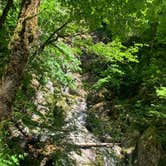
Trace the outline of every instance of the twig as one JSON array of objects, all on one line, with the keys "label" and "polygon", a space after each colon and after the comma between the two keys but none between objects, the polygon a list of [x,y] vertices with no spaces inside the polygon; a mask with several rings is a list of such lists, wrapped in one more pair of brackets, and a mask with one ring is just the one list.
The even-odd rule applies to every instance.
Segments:
[{"label": "twig", "polygon": [[16,122],[14,118],[11,118],[11,123],[12,121],[14,125],[25,138],[31,138],[31,136],[25,131],[23,126],[22,126],[21,122]]}]

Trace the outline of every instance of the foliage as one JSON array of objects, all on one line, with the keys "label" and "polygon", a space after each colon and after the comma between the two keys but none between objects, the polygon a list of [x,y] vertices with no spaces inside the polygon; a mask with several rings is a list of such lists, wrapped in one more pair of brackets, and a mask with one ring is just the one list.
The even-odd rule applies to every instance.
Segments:
[{"label": "foliage", "polygon": [[8,136],[8,135],[7,131],[4,131],[3,133],[3,137],[1,137],[0,142],[0,165],[5,166],[17,166],[21,165],[19,163],[19,161],[24,159],[23,153],[20,152],[13,149],[10,149],[6,141]]},{"label": "foliage", "polygon": [[[56,159],[55,165],[69,165],[68,154],[73,148],[62,131],[65,124],[65,112],[70,109],[69,99],[63,95],[62,89],[68,88],[77,90],[72,73],[82,72],[90,75],[89,80],[85,80],[88,85],[88,101],[90,108],[87,120],[87,126],[101,141],[106,141],[105,135],[111,136],[114,141],[121,141],[130,130],[138,130],[141,134],[150,126],[154,126],[157,130],[157,137],[164,151],[166,146],[165,122],[166,116],[165,110],[166,84],[165,74],[166,30],[166,5],[165,0],[128,0],[124,1],[116,0],[98,0],[94,1],[90,0],[79,0],[75,1],[71,0],[42,0],[39,15],[38,39],[31,51],[31,56],[24,74],[24,79],[15,99],[12,117],[17,121],[22,123],[23,127],[32,131],[36,129],[41,129],[37,136],[47,131],[52,143],[58,147],[63,144],[62,149],[55,151],[52,158]],[[20,1],[15,0],[14,5],[10,10],[3,26],[0,30],[0,76],[2,76],[9,59],[9,52],[8,48],[14,29],[16,26],[20,8]],[[1,140],[0,145],[0,165],[19,165],[20,160],[24,160],[22,153],[14,151],[13,146],[8,146],[9,142]],[[49,113],[45,114],[38,111],[38,105],[35,104],[36,93],[40,91],[44,92],[46,103]],[[106,102],[106,110],[90,109],[98,102]],[[34,145],[42,149],[47,142],[41,143],[40,140]],[[6,0],[0,3],[0,16],[6,4]],[[54,89],[53,94],[46,87],[50,81]],[[39,121],[33,119],[33,115],[39,116]],[[101,96],[95,99],[95,95]],[[37,84],[33,85],[34,79]],[[49,134],[54,132],[54,135]],[[100,94],[103,90],[105,92]]]},{"label": "foliage", "polygon": [[[3,70],[5,65],[8,61],[8,53],[9,55],[8,45],[10,41],[12,35],[17,22],[18,21],[14,18],[17,18],[19,13],[19,2],[16,0],[14,4],[10,10],[5,23],[1,29],[0,30],[0,59],[1,59],[0,62],[0,76],[2,76]],[[3,2],[1,7],[1,4],[0,6],[0,10],[1,12],[4,8],[4,4],[5,5],[7,4]]]},{"label": "foliage", "polygon": [[125,74],[124,71],[121,70],[120,63],[125,64],[126,64],[129,62],[138,62],[134,56],[132,55],[138,51],[138,47],[134,47],[128,48],[122,45],[121,42],[115,41],[113,41],[113,42],[105,44],[101,43],[98,43],[93,46],[90,49],[92,53],[94,53],[99,56],[100,63],[107,64],[106,67],[104,71],[98,69],[98,74],[100,79],[97,82],[94,86],[96,88],[101,88],[105,86],[109,86],[111,85],[115,88],[117,87],[118,89],[120,82],[120,78]]},{"label": "foliage", "polygon": [[165,98],[166,96],[166,87],[160,87],[160,88],[156,90],[157,96],[159,96],[161,98]]},{"label": "foliage", "polygon": [[79,66],[80,62],[79,61],[75,55],[74,52],[71,47],[66,45],[65,43],[59,42],[54,45],[47,47],[40,56],[39,58],[35,59],[31,65],[36,71],[42,73],[42,78],[40,79],[45,79],[45,82],[47,78],[48,78],[55,81],[58,81],[61,85],[66,86],[70,86],[70,87],[74,85],[71,77],[69,72],[73,72],[80,71],[80,67]]}]

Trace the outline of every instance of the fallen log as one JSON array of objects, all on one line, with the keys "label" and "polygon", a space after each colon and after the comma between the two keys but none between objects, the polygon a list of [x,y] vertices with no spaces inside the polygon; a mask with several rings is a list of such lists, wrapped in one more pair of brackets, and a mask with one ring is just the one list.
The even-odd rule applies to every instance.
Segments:
[{"label": "fallen log", "polygon": [[80,148],[86,148],[99,147],[107,147],[111,148],[115,146],[116,145],[120,145],[120,143],[76,143],[75,145]]}]

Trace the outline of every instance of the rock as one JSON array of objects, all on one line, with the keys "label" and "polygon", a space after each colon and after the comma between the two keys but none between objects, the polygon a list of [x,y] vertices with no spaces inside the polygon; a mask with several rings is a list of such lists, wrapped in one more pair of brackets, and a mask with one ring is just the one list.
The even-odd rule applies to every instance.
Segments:
[{"label": "rock", "polygon": [[129,166],[133,166],[134,158],[134,153],[136,149],[137,144],[139,136],[140,136],[140,134],[138,130],[130,129],[127,134],[123,141],[122,140],[123,152],[124,156],[125,154],[124,158],[125,156],[125,160],[124,162]]},{"label": "rock", "polygon": [[138,142],[138,146],[137,151],[138,153],[136,165],[139,166],[158,166],[159,161],[161,157],[161,153],[162,151],[161,147],[157,140],[156,135],[156,133],[155,128],[149,127],[143,134],[140,138]]}]

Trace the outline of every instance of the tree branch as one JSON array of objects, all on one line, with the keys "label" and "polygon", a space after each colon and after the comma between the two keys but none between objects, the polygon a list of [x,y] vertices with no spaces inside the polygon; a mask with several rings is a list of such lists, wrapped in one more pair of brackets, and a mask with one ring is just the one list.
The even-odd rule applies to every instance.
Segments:
[{"label": "tree branch", "polygon": [[115,145],[119,145],[119,143],[76,143],[75,145],[80,148],[86,148],[99,147],[107,147],[111,148]]},{"label": "tree branch", "polygon": [[[32,62],[36,57],[36,55],[40,53],[44,50],[46,46],[53,42],[57,41],[60,35],[58,35],[57,33],[65,27],[70,21],[65,22],[62,26],[61,26],[53,31],[47,39],[46,41],[45,39],[45,42],[41,44],[37,50],[33,53],[29,59],[29,60],[28,64],[32,63]],[[53,38],[55,34],[57,34],[57,35],[55,39],[53,39]]]},{"label": "tree branch", "polygon": [[11,123],[12,121],[14,125],[18,130],[24,137],[25,138],[31,138],[31,136],[29,135],[30,134],[25,131],[25,127],[22,126],[24,125],[20,124],[22,123],[17,121],[13,118],[11,118]]},{"label": "tree branch", "polygon": [[56,33],[57,35],[57,31],[58,32],[64,28],[69,22],[68,20],[66,23],[65,23],[61,26],[52,32],[46,41],[42,44],[41,45],[39,48],[40,49],[37,49],[33,55],[33,56],[37,54],[38,53],[42,52],[46,46],[52,42],[57,40],[59,36],[58,34],[54,40],[51,39],[53,38]]}]

